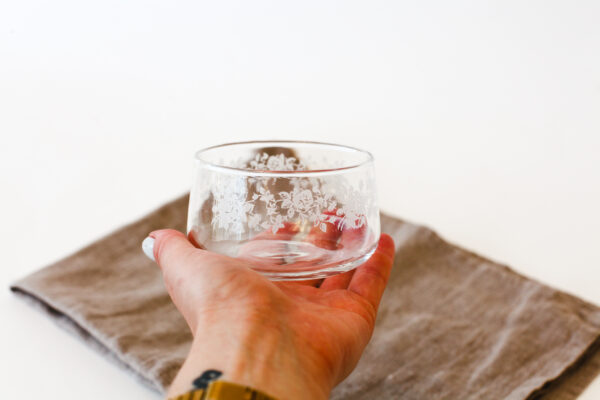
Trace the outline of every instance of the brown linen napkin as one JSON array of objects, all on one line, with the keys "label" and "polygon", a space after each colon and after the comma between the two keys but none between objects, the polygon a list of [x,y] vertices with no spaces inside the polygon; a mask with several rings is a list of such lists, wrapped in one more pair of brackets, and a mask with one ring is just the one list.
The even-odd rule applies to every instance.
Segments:
[{"label": "brown linen napkin", "polygon": [[[355,371],[333,391],[331,399],[508,399],[545,398],[563,400],[575,398],[600,371],[600,308],[519,275],[510,269],[450,244],[425,227],[417,226],[382,214],[382,229],[394,238],[397,248],[395,265],[381,305],[373,337]],[[68,257],[15,283],[12,290],[30,300],[63,325],[119,363],[131,369],[147,384],[161,392],[168,386],[187,354],[191,338],[184,321],[170,301],[165,291],[159,269],[141,253],[140,243],[151,230],[168,227],[184,230],[187,210],[186,195]]]}]

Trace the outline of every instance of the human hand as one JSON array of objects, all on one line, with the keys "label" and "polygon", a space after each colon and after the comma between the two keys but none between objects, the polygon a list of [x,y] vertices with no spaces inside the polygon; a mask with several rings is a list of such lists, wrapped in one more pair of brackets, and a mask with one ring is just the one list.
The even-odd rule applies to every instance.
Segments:
[{"label": "human hand", "polygon": [[149,235],[155,239],[153,253],[163,272],[166,287],[175,305],[188,323],[194,338],[190,354],[169,390],[171,396],[183,393],[191,389],[191,382],[205,370],[215,369],[223,372],[222,379],[253,387],[280,399],[327,399],[332,388],[344,379],[355,367],[372,334],[378,305],[388,280],[394,257],[394,244],[390,236],[382,234],[376,251],[369,260],[354,270],[324,279],[319,287],[300,282],[273,282],[251,269],[249,262],[195,248],[182,233],[172,230],[159,230]]}]

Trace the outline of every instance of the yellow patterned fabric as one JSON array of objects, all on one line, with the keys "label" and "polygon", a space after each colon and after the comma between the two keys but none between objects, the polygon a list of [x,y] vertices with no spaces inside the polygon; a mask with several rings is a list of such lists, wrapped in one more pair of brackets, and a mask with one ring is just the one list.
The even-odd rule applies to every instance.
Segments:
[{"label": "yellow patterned fabric", "polygon": [[249,387],[225,381],[217,380],[209,383],[208,387],[205,389],[197,389],[170,399],[171,400],[278,400],[273,397]]}]

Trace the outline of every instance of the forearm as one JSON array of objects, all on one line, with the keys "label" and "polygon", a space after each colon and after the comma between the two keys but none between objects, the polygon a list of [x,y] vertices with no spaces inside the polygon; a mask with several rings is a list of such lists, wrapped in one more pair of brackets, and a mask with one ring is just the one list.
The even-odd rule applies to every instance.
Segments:
[{"label": "forearm", "polygon": [[[236,324],[214,323],[207,323],[198,329],[188,356],[169,390],[170,397],[184,393],[192,389],[192,382],[205,371],[211,369],[221,371],[223,375],[219,379],[242,384],[264,392],[280,400],[311,399],[327,399],[331,388],[329,383],[322,381],[322,376],[313,376],[300,359],[303,355],[297,354],[293,336],[278,329],[263,329],[263,324],[254,322],[241,325],[238,320]],[[226,329],[233,325],[235,329]]]}]

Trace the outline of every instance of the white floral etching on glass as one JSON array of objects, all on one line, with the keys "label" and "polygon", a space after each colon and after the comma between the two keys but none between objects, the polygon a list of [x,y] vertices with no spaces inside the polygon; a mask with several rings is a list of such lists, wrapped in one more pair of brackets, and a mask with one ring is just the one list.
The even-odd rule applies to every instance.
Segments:
[{"label": "white floral etching on glass", "polygon": [[246,205],[247,189],[246,179],[241,176],[233,176],[217,175],[212,178],[216,180],[212,184],[213,203],[212,207],[213,217],[212,225],[233,232],[243,232],[247,217],[247,212],[252,212],[251,205]]},{"label": "white floral etching on glass", "polygon": [[[361,228],[366,222],[367,216],[372,210],[373,177],[366,173],[359,179],[357,189],[339,175],[324,179],[301,177],[269,177],[221,176],[211,185],[213,196],[213,216],[212,223],[215,228],[222,228],[234,233],[240,234],[246,231],[271,230],[274,234],[284,227],[286,222],[309,222],[326,232],[327,223],[335,224],[338,228]],[[261,171],[303,171],[307,168],[294,157],[286,157],[282,154],[272,156],[262,152],[249,162],[247,169]]]},{"label": "white floral etching on glass", "polygon": [[270,155],[266,153],[257,154],[254,159],[249,162],[246,168],[250,170],[277,171],[302,171],[306,170],[306,166],[294,157],[287,157],[283,154],[275,155]]}]

